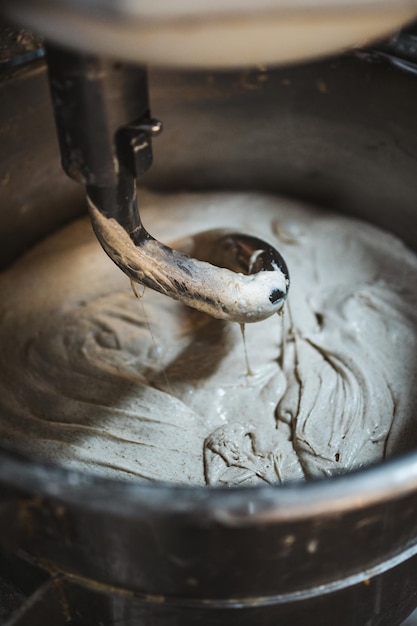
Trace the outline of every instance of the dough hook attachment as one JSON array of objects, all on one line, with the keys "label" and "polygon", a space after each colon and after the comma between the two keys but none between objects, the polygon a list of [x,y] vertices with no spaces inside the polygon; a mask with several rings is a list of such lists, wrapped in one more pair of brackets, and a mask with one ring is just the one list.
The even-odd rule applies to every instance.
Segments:
[{"label": "dough hook attachment", "polygon": [[[125,207],[117,203],[112,189],[89,188],[87,196],[91,220],[97,237],[109,257],[133,280],[219,319],[245,323],[259,321],[282,309],[289,287],[288,271],[281,255],[270,245],[259,239],[235,233],[219,239],[213,250],[213,257],[225,259],[221,267],[190,257],[155,240],[142,225],[136,205],[136,185],[130,180],[130,187],[123,195],[124,201],[129,203],[131,209],[126,212]],[[235,268],[246,271],[246,274],[236,273]],[[117,206],[121,210],[117,216]],[[223,253],[226,246],[227,254]]]},{"label": "dough hook attachment", "polygon": [[219,319],[244,323],[260,321],[281,310],[289,289],[289,274],[283,258],[271,245],[257,238],[235,233],[220,237],[213,247],[212,257],[206,260],[198,260],[159,242],[148,233],[141,221],[136,194],[136,179],[145,173],[152,161],[151,138],[160,132],[161,124],[149,117],[146,71],[141,67],[117,64],[94,57],[74,53],[55,48],[48,48],[48,59],[50,82],[64,169],[70,176],[86,185],[89,211],[95,234],[107,254],[130,279]]}]

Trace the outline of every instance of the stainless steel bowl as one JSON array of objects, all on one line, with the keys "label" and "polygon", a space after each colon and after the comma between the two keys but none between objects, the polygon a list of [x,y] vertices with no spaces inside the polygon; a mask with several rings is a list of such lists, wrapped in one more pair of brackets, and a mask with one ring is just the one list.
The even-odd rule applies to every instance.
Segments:
[{"label": "stainless steel bowl", "polygon": [[[102,606],[105,624],[215,625],[219,624],[309,626],[396,626],[417,604],[417,450],[347,476],[282,487],[217,489],[142,486],[70,472],[22,457],[3,447],[0,453],[0,543],[4,554],[12,552],[35,561],[49,572],[70,582],[82,595],[87,589]],[[355,55],[277,71],[265,68],[224,74],[152,72],[151,79],[153,114],[164,121],[165,134],[154,143],[155,164],[145,184],[160,189],[261,189],[309,199],[381,225],[404,238],[410,246],[417,247],[417,153],[417,76],[382,59]],[[2,81],[0,102],[2,195],[0,218],[0,237],[3,266],[36,240],[84,210],[81,191],[61,174],[43,63],[20,69]],[[86,624],[90,604],[85,602],[79,612]]]}]

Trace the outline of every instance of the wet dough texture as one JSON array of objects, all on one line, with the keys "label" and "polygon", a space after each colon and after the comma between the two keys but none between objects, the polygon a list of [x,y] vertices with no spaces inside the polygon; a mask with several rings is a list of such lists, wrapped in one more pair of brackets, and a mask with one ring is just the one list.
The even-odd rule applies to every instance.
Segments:
[{"label": "wet dough texture", "polygon": [[229,228],[265,239],[282,252],[291,273],[291,291],[285,314],[246,327],[246,341],[252,376],[247,375],[241,331],[237,324],[220,322],[148,290],[140,301],[134,297],[128,280],[102,252],[86,219],[77,221],[37,246],[0,276],[0,439],[29,455],[98,474],[133,480],[219,485],[275,483],[342,472],[380,460],[415,445],[416,436],[413,424],[413,390],[416,384],[417,264],[415,256],[396,239],[368,225],[273,197],[254,194],[147,194],[142,212],[145,224],[155,236],[188,252],[199,253],[193,235],[205,229]]}]

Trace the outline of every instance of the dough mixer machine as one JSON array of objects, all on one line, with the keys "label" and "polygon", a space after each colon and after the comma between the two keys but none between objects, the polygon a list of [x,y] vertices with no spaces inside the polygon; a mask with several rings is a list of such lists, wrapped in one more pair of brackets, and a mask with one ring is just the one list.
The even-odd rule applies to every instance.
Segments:
[{"label": "dough mixer machine", "polygon": [[[399,568],[407,580],[414,575],[412,530],[403,531],[402,551],[398,539],[388,555],[361,571],[352,563],[343,579],[330,582],[324,578],[312,587],[307,575],[298,583],[288,579],[280,590],[267,589],[260,574],[259,589],[238,588],[249,565],[238,556],[240,542],[254,541],[264,560],[277,530],[264,527],[275,518],[284,526],[277,534],[282,538],[293,536],[307,538],[303,523],[315,527],[311,520],[323,513],[331,520],[316,531],[321,539],[337,529],[335,520],[341,517],[340,491],[360,509],[358,490],[359,478],[330,486],[324,500],[315,493],[302,492],[293,523],[290,512],[296,501],[295,491],[282,496],[263,491],[259,501],[240,493],[196,494],[176,492],[177,505],[173,505],[167,491],[155,492],[146,488],[140,493],[117,485],[109,486],[39,466],[35,471],[29,462],[4,453],[1,476],[15,476],[13,486],[4,487],[3,520],[19,520],[9,541],[21,549],[21,533],[25,534],[24,551],[35,556],[28,569],[37,569],[39,563],[53,563],[48,572],[54,582],[50,585],[45,574],[40,575],[44,604],[48,601],[56,615],[56,625],[69,618],[61,612],[66,601],[74,624],[186,624],[271,624],[275,623],[302,624],[300,616],[325,610],[342,624],[398,623],[413,606],[413,591],[400,600],[409,606],[394,616],[394,622],[381,621],[382,609],[370,613],[357,607],[368,602],[367,592],[375,593],[369,601],[376,606],[378,594],[373,581],[385,576],[384,589],[390,586],[400,597],[399,576],[390,571]],[[264,64],[302,60],[322,54],[332,53],[389,33],[417,14],[416,3],[382,2],[342,2],[330,10],[326,3],[299,2],[301,9],[292,13],[284,3],[277,9],[274,2],[258,4],[255,12],[249,3],[234,3],[233,8],[218,2],[206,7],[185,2],[171,7],[164,3],[137,3],[83,2],[4,3],[6,17],[47,37],[57,66],[51,72],[61,72],[60,54],[80,60],[80,48],[100,65],[116,58],[119,77],[121,64],[128,60],[128,69],[146,86],[144,69],[130,65],[138,60],[157,66],[232,67],[257,63],[260,75]],[[350,509],[342,527],[354,526],[359,534],[357,553],[366,543],[364,528],[376,533],[393,525],[387,517],[378,526],[384,490],[383,483],[368,478],[364,483],[374,513],[358,521]],[[398,520],[411,520],[416,507],[411,485],[415,470],[398,465],[391,471],[396,477],[399,499],[391,505]],[[224,551],[223,564],[210,562],[202,576],[208,594],[201,596],[201,587],[187,595],[187,581],[194,577],[193,549],[201,564],[211,551]],[[143,117],[147,123],[139,128],[139,143],[146,142],[159,125],[148,124],[148,105],[142,88],[139,108],[135,99],[131,117],[123,120],[123,125]],[[315,538],[307,540],[307,557],[317,568],[318,559],[333,561],[330,554],[315,555]],[[215,38],[219,31],[232,43],[225,47],[204,41],[211,28]],[[227,577],[237,567],[237,575],[223,596],[220,572],[223,566]],[[119,562],[109,566],[108,556],[97,557],[94,551],[105,550],[106,542],[113,547],[109,554],[121,556]],[[94,488],[95,499],[91,510],[85,512],[81,503]],[[42,538],[34,540],[26,535],[28,525],[40,531]],[[89,129],[84,118],[79,127],[88,145]],[[157,545],[173,558],[162,576],[165,560]],[[139,165],[144,173],[150,161],[149,151]],[[347,546],[339,548],[340,558],[349,561]],[[6,566],[12,571],[18,567],[11,556]],[[181,558],[185,564],[183,575],[177,572]],[[260,567],[254,552],[250,567]],[[355,605],[357,610],[349,617],[346,607]],[[159,585],[169,571],[170,583]],[[99,540],[95,545],[92,535],[96,527]],[[65,166],[74,176],[73,161]],[[157,548],[157,565],[151,566]],[[357,599],[351,589],[360,587]],[[290,80],[281,72],[279,81]],[[172,582],[178,574],[178,589]],[[338,614],[340,602],[345,616]],[[273,568],[274,557],[265,569]],[[252,37],[257,45],[247,46]],[[59,545],[63,535],[67,546]],[[57,44],[69,47],[63,52]],[[34,600],[35,611],[42,611]]]}]

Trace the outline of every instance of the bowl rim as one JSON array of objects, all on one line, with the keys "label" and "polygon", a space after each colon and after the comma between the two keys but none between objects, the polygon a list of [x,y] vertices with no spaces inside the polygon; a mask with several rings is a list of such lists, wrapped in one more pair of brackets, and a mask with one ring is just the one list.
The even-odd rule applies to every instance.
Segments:
[{"label": "bowl rim", "polygon": [[[60,467],[56,464],[39,461],[3,446],[0,449],[0,485],[6,488],[6,497],[0,493],[0,502],[5,499],[17,500],[27,497],[44,497],[56,500],[65,505],[118,517],[144,518],[173,516],[204,517],[205,522],[213,521],[232,526],[252,525],[256,523],[274,523],[308,519],[319,516],[331,516],[379,505],[412,495],[417,489],[417,450],[341,475],[279,485],[222,487],[158,484],[143,484]],[[10,497],[10,489],[17,491]]]}]

